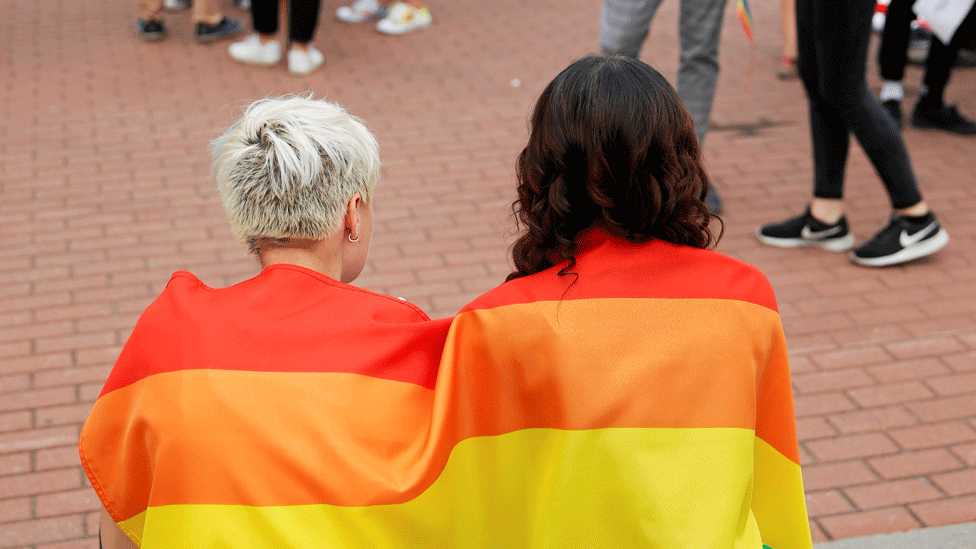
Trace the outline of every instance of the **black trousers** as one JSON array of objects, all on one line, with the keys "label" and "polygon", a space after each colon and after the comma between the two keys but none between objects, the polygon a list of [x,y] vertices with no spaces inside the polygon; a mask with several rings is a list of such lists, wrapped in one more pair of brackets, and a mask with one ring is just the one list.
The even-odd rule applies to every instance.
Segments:
[{"label": "black trousers", "polygon": [[[885,24],[878,56],[881,79],[899,81],[903,79],[907,60],[907,51],[911,32],[910,25],[915,16],[912,10],[916,0],[891,0],[886,13]],[[976,6],[964,19],[949,44],[942,43],[937,37],[933,37],[926,64],[923,82],[928,90],[924,100],[932,105],[943,105],[944,90],[948,82],[958,51],[976,37]]]},{"label": "black trousers", "polygon": [[[288,18],[289,24],[289,39],[294,42],[305,43],[311,42],[318,23],[318,18],[321,0],[288,0],[289,12]],[[251,6],[252,21],[254,29],[257,33],[267,35],[276,34],[278,30],[279,14],[279,0],[253,0]]]},{"label": "black trousers", "polygon": [[922,199],[899,128],[870,92],[866,80],[866,63],[875,0],[797,0],[798,71],[808,97],[814,162],[814,197],[836,199],[842,198],[846,163],[850,144],[850,134],[854,135],[872,163],[885,186],[893,208],[900,209],[915,205]]}]

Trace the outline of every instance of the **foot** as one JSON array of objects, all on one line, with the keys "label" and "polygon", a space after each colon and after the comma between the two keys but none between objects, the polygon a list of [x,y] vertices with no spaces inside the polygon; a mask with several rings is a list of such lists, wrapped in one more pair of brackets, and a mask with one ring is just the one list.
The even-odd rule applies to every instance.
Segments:
[{"label": "foot", "polygon": [[929,129],[936,129],[962,135],[976,135],[976,124],[959,113],[956,107],[942,105],[936,108],[923,108],[917,104],[912,117],[912,123],[914,127]]},{"label": "foot", "polygon": [[243,25],[239,19],[232,19],[224,17],[221,21],[215,24],[211,24],[203,22],[198,22],[196,26],[196,38],[198,42],[211,42],[232,37],[242,31]]},{"label": "foot", "polygon": [[278,41],[274,40],[262,45],[258,34],[253,34],[239,42],[232,43],[228,48],[228,52],[233,59],[242,63],[270,66],[277,64],[280,60],[281,56],[281,47]]},{"label": "foot", "polygon": [[914,221],[896,214],[892,215],[890,222],[866,243],[850,253],[851,261],[861,266],[880,267],[900,264],[932,254],[944,247],[949,242],[949,237],[945,230],[941,227],[933,213],[929,212],[918,221]]},{"label": "foot", "polygon": [[780,64],[776,75],[781,79],[791,79],[796,77],[798,73],[796,62],[796,58],[794,57],[783,55],[780,60]]},{"label": "foot", "polygon": [[312,46],[308,46],[307,51],[294,48],[288,52],[288,67],[291,74],[299,76],[303,76],[312,72],[322,65],[324,58],[323,54]]},{"label": "foot", "polygon": [[146,41],[157,41],[164,38],[166,33],[164,25],[161,21],[151,20],[139,20],[137,24],[137,30],[141,38]]},{"label": "foot", "polygon": [[190,7],[190,0],[164,0],[164,8],[169,11],[178,11],[186,9]]},{"label": "foot", "polygon": [[386,18],[388,11],[387,6],[379,4],[376,0],[359,0],[348,6],[340,6],[336,12],[336,17],[343,22],[356,23]]},{"label": "foot", "polygon": [[808,206],[803,214],[778,223],[772,223],[759,227],[756,233],[756,238],[762,243],[775,246],[791,248],[813,246],[819,247],[832,251],[841,252],[849,250],[854,245],[854,238],[849,231],[846,218],[842,217],[834,224],[825,223],[813,217]]},{"label": "foot", "polygon": [[893,99],[888,100],[880,102],[882,106],[894,120],[899,129],[903,127],[901,108],[900,101]]},{"label": "foot", "polygon": [[396,35],[403,34],[428,27],[432,21],[431,15],[428,8],[415,8],[408,4],[401,2],[396,2],[389,9],[389,13],[381,20],[377,24],[377,30],[382,33]]},{"label": "foot", "polygon": [[708,191],[705,199],[705,203],[708,210],[710,213],[717,215],[721,213],[723,209],[723,204],[717,190],[713,185],[709,184],[708,187]]}]

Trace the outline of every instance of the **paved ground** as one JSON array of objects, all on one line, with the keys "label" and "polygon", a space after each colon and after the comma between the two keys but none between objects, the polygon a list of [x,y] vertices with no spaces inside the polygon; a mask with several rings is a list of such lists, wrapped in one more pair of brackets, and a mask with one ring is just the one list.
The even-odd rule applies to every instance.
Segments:
[{"label": "paved ground", "polygon": [[[207,145],[249,99],[308,89],[342,103],[367,121],[379,136],[385,161],[371,261],[360,285],[407,298],[434,316],[450,315],[470,299],[500,282],[509,269],[505,248],[512,238],[513,161],[526,136],[526,116],[540,89],[568,62],[595,49],[599,0],[499,0],[491,2],[433,0],[434,26],[404,38],[380,36],[367,26],[340,26],[330,18],[338,0],[326,1],[317,46],[326,53],[326,69],[306,78],[291,78],[283,68],[248,68],[230,62],[224,46],[193,44],[187,12],[166,19],[172,35],[164,43],[144,44],[134,35],[135,1],[6,0],[0,3],[0,384],[0,548],[94,548],[98,504],[78,465],[75,443],[79,428],[137,317],[176,269],[190,269],[214,287],[231,284],[257,273],[257,265],[233,243],[209,177]],[[760,247],[751,236],[757,224],[798,212],[809,193],[811,164],[805,99],[798,83],[774,79],[778,47],[776,2],[754,2],[758,45],[755,70],[749,89],[749,49],[729,6],[714,129],[704,146],[709,169],[726,201],[725,236],[718,249],[762,267],[777,289],[790,347],[811,521],[816,541],[976,521],[976,140],[906,129],[905,136],[927,196],[952,236],[950,245],[935,257],[902,267],[871,271],[854,267],[842,256],[814,250],[792,251]],[[880,183],[857,146],[848,164],[850,221],[857,238],[864,239],[886,221],[888,211]],[[665,3],[643,56],[670,76],[676,71],[675,1]],[[957,71],[947,94],[963,111],[976,116],[976,70]],[[906,79],[913,99],[921,74],[913,68]]]}]

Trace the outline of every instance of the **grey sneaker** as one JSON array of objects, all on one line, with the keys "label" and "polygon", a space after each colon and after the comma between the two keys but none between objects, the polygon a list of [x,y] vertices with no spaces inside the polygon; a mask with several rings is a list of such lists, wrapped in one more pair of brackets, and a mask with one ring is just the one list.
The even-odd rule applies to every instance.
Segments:
[{"label": "grey sneaker", "polygon": [[196,28],[196,38],[198,42],[211,42],[232,37],[239,33],[243,28],[242,22],[237,19],[231,19],[224,17],[221,21],[215,24],[210,24],[202,22],[197,23]]}]

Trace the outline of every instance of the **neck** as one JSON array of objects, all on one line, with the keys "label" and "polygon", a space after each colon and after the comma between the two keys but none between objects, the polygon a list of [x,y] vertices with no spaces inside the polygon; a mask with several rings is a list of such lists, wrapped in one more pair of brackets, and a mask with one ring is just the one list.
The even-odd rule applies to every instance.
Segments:
[{"label": "neck", "polygon": [[340,280],[342,272],[342,262],[338,244],[333,237],[318,241],[289,241],[286,245],[266,248],[257,254],[262,268],[277,264],[287,264],[301,266],[317,272],[336,280]]}]

